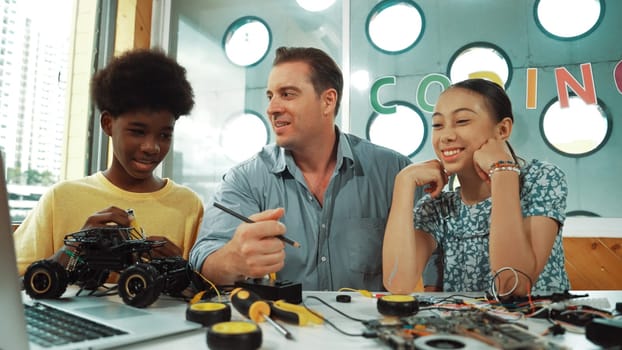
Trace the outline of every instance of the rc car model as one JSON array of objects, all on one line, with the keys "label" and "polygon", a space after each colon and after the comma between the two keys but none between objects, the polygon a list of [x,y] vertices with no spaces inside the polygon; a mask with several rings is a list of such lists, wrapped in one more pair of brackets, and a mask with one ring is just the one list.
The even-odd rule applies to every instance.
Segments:
[{"label": "rc car model", "polygon": [[80,288],[79,293],[83,290],[95,291],[105,284],[111,272],[119,273],[117,287],[118,293],[126,304],[136,307],[147,307],[157,300],[161,293],[175,296],[180,294],[190,283],[188,262],[181,257],[173,257],[157,258],[152,256],[152,250],[165,244],[166,240],[153,240],[145,238],[134,227],[108,226],[85,229],[65,236],[64,240],[69,260],[66,267],[54,260],[40,260],[33,263],[28,267],[24,275],[24,288],[29,296],[35,299],[51,299],[60,298],[69,284],[77,284]]}]

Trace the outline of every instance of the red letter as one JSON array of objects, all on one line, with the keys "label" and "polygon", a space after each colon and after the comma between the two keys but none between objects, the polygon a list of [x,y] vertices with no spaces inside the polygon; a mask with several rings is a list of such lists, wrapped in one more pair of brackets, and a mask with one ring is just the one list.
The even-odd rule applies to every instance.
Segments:
[{"label": "red letter", "polygon": [[556,68],[555,71],[558,96],[562,109],[568,107],[569,94],[566,86],[573,90],[586,104],[596,104],[597,102],[595,89],[591,67],[591,63],[586,63],[581,65],[582,78],[586,86],[582,86],[564,67]]},{"label": "red letter", "polygon": [[622,61],[621,59],[616,65],[614,69],[614,81],[616,85],[617,89],[620,94],[622,94]]}]

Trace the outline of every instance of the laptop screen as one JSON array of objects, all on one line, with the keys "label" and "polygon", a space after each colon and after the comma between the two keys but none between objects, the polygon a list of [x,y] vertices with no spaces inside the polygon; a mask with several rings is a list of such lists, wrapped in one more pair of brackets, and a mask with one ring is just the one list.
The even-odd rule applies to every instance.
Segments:
[{"label": "laptop screen", "polygon": [[20,284],[18,279],[16,258],[15,253],[10,220],[4,163],[0,152],[0,279],[2,282],[0,288],[0,309],[3,313],[2,317],[3,319],[0,329],[0,349],[5,350],[17,350],[28,349],[28,345],[23,306],[20,293]]}]

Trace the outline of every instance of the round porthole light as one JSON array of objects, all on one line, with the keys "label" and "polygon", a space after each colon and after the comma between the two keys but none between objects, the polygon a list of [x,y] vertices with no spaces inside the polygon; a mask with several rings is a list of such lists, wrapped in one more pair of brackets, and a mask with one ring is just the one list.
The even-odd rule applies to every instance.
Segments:
[{"label": "round porthole light", "polygon": [[449,76],[452,83],[456,83],[471,78],[484,78],[495,82],[503,86],[507,87],[511,78],[511,64],[509,58],[501,49],[490,43],[473,43],[463,47],[456,52],[450,60],[449,65]]},{"label": "round porthole light", "polygon": [[396,105],[396,112],[391,114],[382,114],[374,113],[370,118],[367,128],[367,138],[374,143],[394,150],[402,154],[410,157],[415,155],[423,146],[427,132],[426,126],[423,115],[415,106],[405,102],[388,102],[387,105]]},{"label": "round porthole light", "polygon": [[359,70],[352,72],[352,73],[350,77],[351,81],[351,85],[358,90],[362,91],[367,89],[370,85],[370,76],[368,71],[366,70]]},{"label": "round porthole light", "polygon": [[245,67],[255,65],[265,57],[271,44],[271,33],[268,26],[264,21],[257,17],[248,16],[240,18],[232,23],[226,31],[223,40],[223,45],[227,58],[236,65]]},{"label": "round porthole light", "polygon": [[556,99],[550,102],[544,109],[541,119],[541,130],[544,139],[553,150],[568,156],[584,156],[595,152],[602,147],[608,138],[610,133],[610,121],[607,114],[600,104],[587,104],[580,98],[576,96],[570,96],[568,108],[562,108],[558,100]]},{"label": "round porthole light", "polygon": [[418,5],[411,1],[407,0],[386,0],[377,4],[372,10],[367,18],[366,31],[368,38],[374,47],[381,51],[389,53],[401,53],[413,47],[422,36],[424,29],[424,17],[422,12]]},{"label": "round porthole light", "polygon": [[556,38],[564,40],[579,38],[587,35],[596,28],[604,14],[604,3],[600,0],[565,0],[561,2],[558,0],[538,0],[534,5],[534,17],[539,27],[546,33]]},{"label": "round porthole light", "polygon": [[328,8],[334,4],[336,0],[296,0],[299,5],[299,6],[308,11],[313,12],[317,12],[322,11]]},{"label": "round porthole light", "polygon": [[225,123],[221,131],[220,144],[226,156],[237,163],[247,159],[260,150],[268,141],[268,127],[262,118],[259,114],[251,111],[246,112],[232,116]]}]

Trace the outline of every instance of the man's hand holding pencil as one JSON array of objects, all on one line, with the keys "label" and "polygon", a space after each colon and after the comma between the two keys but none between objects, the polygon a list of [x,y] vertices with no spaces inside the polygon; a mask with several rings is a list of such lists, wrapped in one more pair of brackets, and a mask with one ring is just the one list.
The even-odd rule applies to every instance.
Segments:
[{"label": "man's hand holding pencil", "polygon": [[228,250],[228,256],[236,257],[228,262],[240,277],[260,278],[283,269],[285,258],[285,243],[300,248],[300,244],[285,237],[286,229],[285,225],[278,221],[284,214],[284,208],[271,209],[246,217],[220,204],[215,202],[214,206],[243,221],[237,228],[231,240],[223,249]]}]

